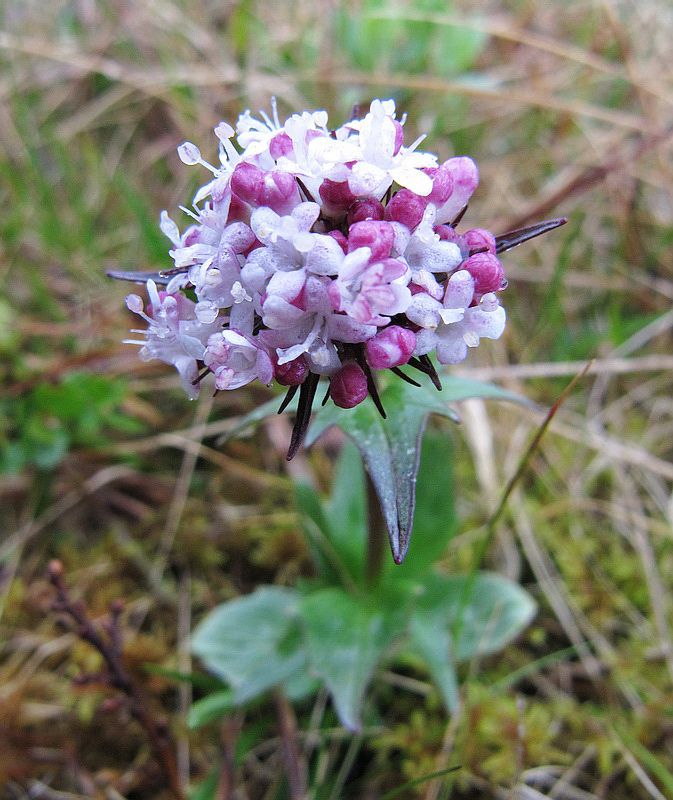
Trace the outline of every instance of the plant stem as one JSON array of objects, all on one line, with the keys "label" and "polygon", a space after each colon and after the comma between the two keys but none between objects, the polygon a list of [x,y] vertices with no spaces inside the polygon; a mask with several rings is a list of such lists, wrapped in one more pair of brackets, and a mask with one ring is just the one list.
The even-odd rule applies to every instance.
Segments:
[{"label": "plant stem", "polygon": [[367,534],[366,569],[366,582],[371,586],[376,583],[381,573],[387,540],[387,529],[376,490],[369,473],[365,470],[366,480],[368,519]]}]

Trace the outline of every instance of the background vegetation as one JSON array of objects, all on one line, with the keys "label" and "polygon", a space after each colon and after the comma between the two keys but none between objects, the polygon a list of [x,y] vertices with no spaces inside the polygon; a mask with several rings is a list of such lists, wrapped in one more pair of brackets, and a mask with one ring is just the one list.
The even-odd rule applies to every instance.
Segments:
[{"label": "background vegetation", "polygon": [[[455,374],[496,381],[547,408],[590,358],[596,363],[564,404],[510,500],[484,565],[525,585],[540,605],[531,627],[503,653],[461,666],[461,710],[448,719],[428,674],[413,663],[381,674],[371,693],[365,727],[358,736],[345,735],[322,694],[296,708],[297,742],[314,798],[376,798],[452,764],[460,771],[403,789],[398,798],[673,798],[673,638],[671,632],[673,433],[673,246],[673,12],[667,0],[573,0],[556,4],[527,0],[455,1],[319,0],[309,3],[160,0],[5,0],[0,7],[0,271],[0,378],[0,798],[167,798],[172,796],[141,729],[101,683],[73,684],[74,677],[101,669],[100,658],[55,611],[45,566],[58,557],[73,597],[84,600],[93,620],[104,619],[114,599],[123,598],[124,663],[175,737],[179,773],[199,797],[288,798],[281,733],[292,714],[279,699],[190,730],[188,708],[209,686],[177,679],[192,670],[189,632],[213,605],[267,583],[291,585],[309,569],[309,553],[294,498],[293,481],[308,480],[327,494],[340,441],[332,439],[284,464],[290,421],[276,417],[248,436],[217,444],[240,416],[270,396],[261,386],[187,403],[170,369],[138,362],[134,347],[120,344],[132,322],[122,303],[128,287],[106,280],[105,269],[160,269],[168,263],[157,215],[188,200],[200,177],[178,161],[175,146],[187,138],[214,154],[213,125],[278,99],[282,114],[325,106],[335,121],[347,117],[354,103],[392,95],[409,115],[409,136],[428,131],[427,148],[443,157],[468,153],[478,161],[482,181],[469,211],[469,223],[499,232],[549,216],[569,215],[568,226],[506,255],[508,328],[502,341],[484,343]],[[462,428],[438,420],[433,455],[453,466],[453,538],[439,565],[446,575],[473,567],[488,517],[543,417],[543,411],[476,400],[461,404]]]}]

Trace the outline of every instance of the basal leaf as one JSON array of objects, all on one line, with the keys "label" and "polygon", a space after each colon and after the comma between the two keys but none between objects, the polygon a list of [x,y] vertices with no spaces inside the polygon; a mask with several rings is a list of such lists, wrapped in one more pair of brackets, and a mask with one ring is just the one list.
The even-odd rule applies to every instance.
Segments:
[{"label": "basal leaf", "polygon": [[437,615],[418,608],[412,617],[410,629],[410,648],[424,660],[440,691],[446,707],[452,712],[456,710],[458,703],[458,687],[453,650],[452,638],[446,622],[441,620]]},{"label": "basal leaf", "polygon": [[453,647],[456,660],[466,660],[500,650],[524,629],[533,618],[536,608],[535,602],[529,594],[517,584],[501,576],[491,573],[479,573],[475,575],[446,576],[428,575],[423,584],[424,592],[419,599],[419,611],[437,625],[450,632],[454,643]]},{"label": "basal leaf", "polygon": [[306,665],[306,659],[297,625],[296,614],[299,596],[294,590],[273,586],[259,588],[251,594],[222,604],[212,611],[196,629],[192,642],[193,652],[201,658],[206,668],[225,680],[235,691],[235,701],[240,704],[285,680]]},{"label": "basal leaf", "polygon": [[310,594],[301,601],[301,614],[304,622],[310,667],[322,679],[329,691],[342,725],[352,731],[358,730],[364,694],[375,668],[395,638],[401,634],[404,626],[404,609],[395,610],[371,597],[357,598],[337,588],[329,588]]}]

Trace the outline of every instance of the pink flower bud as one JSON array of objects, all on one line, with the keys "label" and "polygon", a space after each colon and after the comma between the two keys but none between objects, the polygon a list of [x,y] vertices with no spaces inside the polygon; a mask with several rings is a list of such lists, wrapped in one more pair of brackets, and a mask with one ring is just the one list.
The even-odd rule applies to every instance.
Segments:
[{"label": "pink flower bud", "polygon": [[347,219],[347,223],[349,227],[355,223],[370,220],[380,221],[384,219],[384,208],[382,203],[378,200],[374,198],[366,198],[366,199],[355,201],[348,210]]},{"label": "pink flower bud", "polygon": [[284,130],[272,138],[269,144],[269,153],[274,160],[277,160],[281,157],[289,155],[293,150],[293,143],[291,138]]},{"label": "pink flower bud", "polygon": [[240,162],[233,171],[231,178],[231,190],[238,198],[255,207],[261,205],[261,196],[263,188],[264,176],[264,172],[257,166],[248,162]]},{"label": "pink flower bud", "polygon": [[489,231],[482,229],[472,229],[463,234],[464,239],[471,252],[485,248],[488,253],[496,254],[496,243],[494,235]]},{"label": "pink flower bud", "polygon": [[454,228],[448,225],[436,225],[433,232],[440,236],[440,240],[458,244],[462,248],[464,244],[464,240],[462,235],[458,234]]},{"label": "pink flower bud", "polygon": [[385,209],[385,219],[388,221],[394,221],[402,223],[411,231],[415,229],[422,219],[428,202],[423,198],[407,189],[402,188],[392,197]]},{"label": "pink flower bud", "polygon": [[450,168],[445,163],[437,167],[433,167],[423,170],[433,179],[433,188],[430,194],[426,198],[427,201],[439,206],[443,205],[449,198],[453,190],[454,179]]},{"label": "pink flower bud", "polygon": [[290,212],[300,200],[298,186],[292,174],[278,170],[274,170],[264,174],[259,193],[259,205],[268,207],[282,216]]},{"label": "pink flower bud", "polygon": [[337,230],[332,230],[327,233],[327,235],[335,239],[342,249],[345,255],[348,251],[348,241],[345,235],[341,231]]},{"label": "pink flower bud", "polygon": [[341,408],[353,408],[364,400],[368,393],[367,379],[365,373],[359,365],[351,361],[343,365],[330,379],[330,395],[334,403]]},{"label": "pink flower bud", "polygon": [[297,386],[304,382],[309,370],[309,369],[302,355],[292,361],[282,364],[274,363],[274,377],[279,384],[285,386]]},{"label": "pink flower bud", "polygon": [[467,193],[468,198],[474,191],[478,184],[478,170],[474,161],[470,158],[466,156],[462,156],[449,159],[441,166],[449,170],[454,184],[453,189],[454,193]]},{"label": "pink flower bud", "polygon": [[348,253],[352,252],[360,247],[370,247],[372,252],[371,261],[373,263],[389,256],[394,240],[394,231],[387,222],[370,220],[368,221],[358,222],[350,226],[348,236]]},{"label": "pink flower bud", "polygon": [[320,199],[326,212],[331,215],[337,215],[344,214],[348,208],[352,205],[355,199],[355,195],[351,191],[347,181],[341,182],[336,182],[329,179],[324,179],[319,188]]},{"label": "pink flower bud", "polygon": [[370,366],[375,369],[383,369],[400,366],[407,363],[416,346],[416,336],[411,330],[398,326],[392,325],[387,327],[366,342],[365,348],[367,361]]},{"label": "pink flower bud", "polygon": [[466,270],[471,274],[474,281],[474,294],[479,296],[502,289],[504,274],[502,266],[498,258],[494,255],[490,253],[479,253],[467,259],[461,266],[461,270]]}]

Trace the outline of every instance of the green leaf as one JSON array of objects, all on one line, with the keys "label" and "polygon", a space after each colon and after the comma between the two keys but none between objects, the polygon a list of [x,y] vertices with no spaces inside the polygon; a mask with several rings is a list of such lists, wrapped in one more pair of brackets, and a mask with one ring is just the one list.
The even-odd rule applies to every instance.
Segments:
[{"label": "green leaf", "polygon": [[388,561],[388,571],[394,570],[397,576],[408,578],[421,577],[444,553],[457,528],[453,480],[453,444],[448,434],[429,430],[423,436],[420,465],[416,487],[416,507],[413,530],[413,557],[406,559],[398,568]]},{"label": "green leaf", "polygon": [[529,594],[517,584],[501,576],[491,573],[447,577],[428,575],[423,584],[424,592],[419,599],[418,608],[419,614],[427,616],[426,625],[437,625],[452,633],[456,660],[469,660],[475,657],[499,651],[524,629],[532,619],[536,610],[536,603]]},{"label": "green leaf", "polygon": [[293,590],[281,587],[270,586],[260,588],[251,594],[220,605],[209,614],[196,629],[192,643],[193,652],[201,658],[206,668],[225,680],[235,691],[236,704],[240,704],[260,694],[272,686],[280,683],[305,666],[306,657],[302,648],[296,617],[299,594]]},{"label": "green leaf", "polygon": [[360,728],[360,716],[364,694],[375,668],[396,637],[403,631],[406,614],[405,608],[395,608],[375,597],[356,598],[337,588],[329,588],[310,594],[301,601],[301,615],[305,624],[306,641],[311,669],[323,680],[331,695],[342,726],[354,732]]},{"label": "green leaf", "polygon": [[446,622],[430,611],[422,609],[417,609],[412,616],[410,632],[410,649],[424,660],[440,691],[445,704],[449,711],[453,712],[457,709],[459,700],[458,691],[458,684],[453,653],[452,638]]},{"label": "green leaf", "polygon": [[341,452],[332,488],[332,494],[326,505],[326,514],[330,541],[356,584],[362,587],[364,580],[368,520],[365,476],[361,457],[355,446],[348,441]]},{"label": "green leaf", "polygon": [[232,689],[224,689],[226,690],[212,693],[201,699],[194,702],[189,711],[187,722],[190,729],[195,730],[210,722],[215,721],[220,719],[237,707],[237,703],[235,693]]},{"label": "green leaf", "polygon": [[402,562],[409,546],[414,512],[416,482],[419,463],[421,441],[429,413],[437,413],[457,420],[455,412],[449,408],[448,403],[473,397],[496,398],[523,402],[519,396],[493,385],[459,378],[446,378],[441,394],[429,386],[414,387],[400,381],[391,384],[380,394],[388,419],[382,419],[371,401],[366,401],[353,409],[346,410],[329,405],[320,410],[308,434],[306,444],[310,446],[329,426],[338,425],[353,439],[360,452],[377,491],[388,530],[393,558],[397,564]]}]

